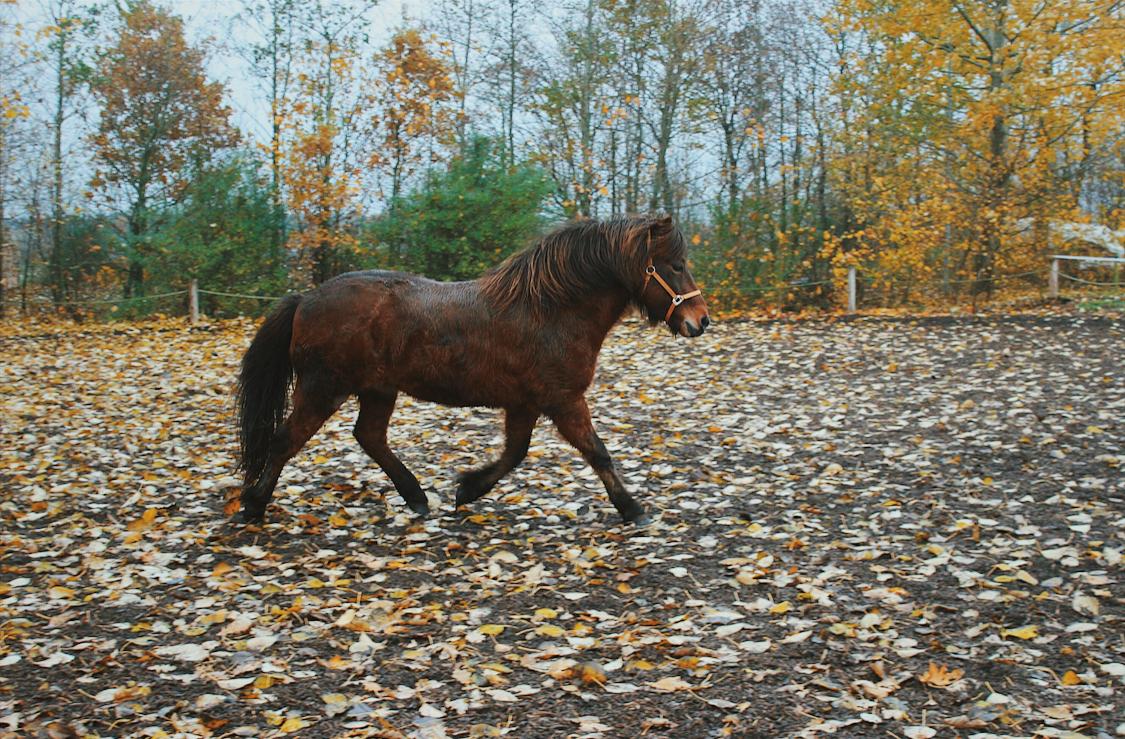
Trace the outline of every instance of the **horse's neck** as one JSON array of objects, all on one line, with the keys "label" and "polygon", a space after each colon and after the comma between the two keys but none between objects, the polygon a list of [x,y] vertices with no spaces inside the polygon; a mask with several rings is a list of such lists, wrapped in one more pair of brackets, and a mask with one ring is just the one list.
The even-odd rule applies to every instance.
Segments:
[{"label": "horse's neck", "polygon": [[606,291],[579,301],[563,309],[566,320],[582,325],[584,335],[595,349],[600,347],[609,332],[620,320],[626,311],[629,301],[628,295],[623,291]]}]

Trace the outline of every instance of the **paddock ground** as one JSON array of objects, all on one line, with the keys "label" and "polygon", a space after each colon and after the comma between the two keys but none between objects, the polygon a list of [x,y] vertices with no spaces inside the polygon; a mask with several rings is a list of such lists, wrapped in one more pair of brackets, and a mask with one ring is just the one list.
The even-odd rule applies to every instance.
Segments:
[{"label": "paddock ground", "polygon": [[231,383],[253,327],[248,320],[186,328],[174,323],[6,331],[0,347],[0,737],[143,736],[455,737],[1108,736],[1125,734],[1122,553],[1125,548],[1125,318],[1112,315],[1019,315],[1011,317],[727,322],[692,342],[628,321],[607,340],[591,400],[595,420],[628,484],[659,518],[642,531],[619,524],[596,479],[545,423],[537,429],[528,461],[469,512],[451,511],[453,474],[499,451],[498,413],[399,401],[391,443],[431,493],[436,515],[415,521],[349,435],[356,408],[348,404],[287,469],[265,527],[234,528],[221,510],[235,486]]}]

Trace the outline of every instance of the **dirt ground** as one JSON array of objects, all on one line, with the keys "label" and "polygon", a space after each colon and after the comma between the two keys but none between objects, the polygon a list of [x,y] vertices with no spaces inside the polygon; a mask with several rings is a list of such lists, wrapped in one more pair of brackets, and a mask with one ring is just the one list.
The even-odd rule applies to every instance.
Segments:
[{"label": "dirt ground", "polygon": [[416,520],[349,434],[356,407],[349,403],[287,469],[264,527],[227,524],[223,500],[237,489],[231,384],[253,328],[248,320],[189,329],[171,323],[8,332],[0,344],[0,736],[559,737],[1006,736],[1097,737],[1125,735],[1125,590],[1121,587],[1125,526],[1125,318],[1053,314],[1013,317],[726,322],[694,342],[628,320],[608,339],[590,398],[596,422],[630,488],[658,517],[645,529],[620,525],[597,480],[545,422],[537,429],[528,461],[469,511],[452,511],[453,475],[498,453],[501,423],[495,410],[447,409],[400,398],[390,442],[431,493],[435,515]]}]

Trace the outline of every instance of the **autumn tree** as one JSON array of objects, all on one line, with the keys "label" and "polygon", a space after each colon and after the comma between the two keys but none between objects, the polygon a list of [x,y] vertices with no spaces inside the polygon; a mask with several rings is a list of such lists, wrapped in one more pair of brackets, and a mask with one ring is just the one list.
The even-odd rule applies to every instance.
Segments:
[{"label": "autumn tree", "polygon": [[626,24],[621,33],[636,34],[628,25],[642,23],[653,32],[638,61],[644,86],[636,97],[640,118],[647,129],[652,173],[647,209],[672,214],[677,212],[679,199],[674,184],[670,156],[675,140],[683,137],[689,117],[686,101],[695,89],[700,58],[696,51],[703,46],[698,19],[691,4],[683,0],[626,0],[617,4],[616,22]]},{"label": "autumn tree", "polygon": [[406,28],[394,34],[388,45],[375,55],[373,99],[377,106],[374,120],[376,137],[371,164],[384,172],[390,183],[388,195],[390,207],[394,207],[402,193],[403,184],[419,165],[431,165],[441,160],[443,150],[453,143],[457,118],[456,106],[459,97],[456,93],[448,59],[433,48],[434,38],[428,38],[418,28]]},{"label": "autumn tree", "polygon": [[497,5],[490,0],[437,0],[429,24],[448,49],[448,74],[452,78],[455,95],[457,143],[461,148],[467,144],[469,137],[469,128],[474,119],[472,105],[476,89],[481,85],[488,85],[492,77],[487,66],[491,52],[489,21],[496,18]]},{"label": "autumn tree", "polygon": [[853,203],[865,216],[864,240],[873,260],[907,265],[914,274],[968,275],[975,281],[974,292],[989,291],[1003,273],[1032,267],[1031,252],[1016,248],[1015,230],[1020,221],[1070,217],[1078,206],[1075,187],[1120,136],[1120,107],[1125,88],[1119,3],[1105,0],[932,0],[922,3],[840,1],[836,33],[862,32],[869,50],[846,61],[857,74],[837,79],[843,95],[862,85],[872,100],[852,132],[866,131],[884,153],[867,192]]},{"label": "autumn tree", "polygon": [[509,165],[514,164],[516,157],[516,138],[517,118],[522,106],[529,100],[530,82],[533,78],[534,44],[529,25],[533,5],[526,0],[500,0],[498,7],[491,19],[490,33],[496,42],[490,51],[488,71],[491,82],[488,86],[490,102],[500,114],[501,128],[499,135],[504,145],[502,157]]},{"label": "autumn tree", "polygon": [[613,115],[611,82],[615,72],[616,50],[613,40],[601,31],[607,24],[606,9],[597,0],[586,0],[574,7],[557,29],[557,53],[542,62],[532,109],[539,119],[538,153],[556,184],[556,203],[569,214],[584,217],[596,216],[599,201],[609,194],[605,176],[604,140]]},{"label": "autumn tree", "polygon": [[704,116],[719,134],[720,178],[720,208],[729,213],[737,211],[745,188],[754,182],[757,169],[757,154],[769,104],[766,91],[766,82],[770,69],[766,47],[760,2],[743,2],[739,0],[717,0],[710,9],[706,34],[709,40],[700,60],[699,85]]},{"label": "autumn tree", "polygon": [[71,254],[64,244],[64,229],[66,217],[68,171],[76,168],[64,145],[67,126],[80,111],[77,102],[92,71],[89,64],[90,38],[96,27],[96,11],[84,7],[75,0],[52,0],[46,5],[47,21],[39,34],[47,41],[43,56],[50,73],[50,84],[54,87],[49,114],[51,139],[49,160],[51,172],[49,271],[52,295],[57,305],[69,298],[71,282],[65,259]]},{"label": "autumn tree", "polygon": [[340,270],[342,256],[357,249],[355,227],[362,210],[360,197],[370,142],[368,121],[371,106],[370,85],[362,55],[364,14],[373,3],[363,0],[351,4],[319,2],[306,6],[291,103],[287,118],[284,151],[284,176],[290,213],[294,218],[296,230],[289,235],[289,245],[298,252],[298,267],[313,284],[319,284]]},{"label": "autumn tree", "polygon": [[272,220],[274,228],[270,235],[271,245],[274,253],[279,253],[285,241],[284,158],[284,138],[291,105],[291,90],[295,73],[294,67],[299,37],[300,9],[296,0],[246,0],[242,19],[258,35],[258,40],[243,50],[256,80],[265,94],[268,107],[268,141],[261,145],[268,159],[270,175],[270,192],[275,214]]},{"label": "autumn tree", "polygon": [[9,231],[10,207],[14,190],[14,173],[18,132],[30,116],[27,98],[28,79],[26,75],[28,60],[25,42],[21,38],[23,32],[22,25],[10,11],[14,11],[14,2],[2,2],[0,6],[0,87],[0,315],[3,315],[8,288],[14,286],[18,261],[16,247]]},{"label": "autumn tree", "polygon": [[151,255],[150,232],[161,206],[179,201],[191,179],[217,151],[234,145],[240,137],[228,122],[230,111],[223,102],[223,85],[206,80],[204,51],[187,44],[182,20],[159,6],[143,0],[123,8],[113,45],[102,53],[91,89],[102,113],[92,140],[97,171],[91,184],[96,190],[119,199],[126,214],[129,261],[125,296],[143,295],[146,264]]}]

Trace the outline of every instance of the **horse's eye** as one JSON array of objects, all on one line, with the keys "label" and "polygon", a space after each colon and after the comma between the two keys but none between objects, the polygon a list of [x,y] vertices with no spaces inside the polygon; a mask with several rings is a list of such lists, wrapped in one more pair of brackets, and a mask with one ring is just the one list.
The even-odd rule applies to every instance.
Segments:
[{"label": "horse's eye", "polygon": [[682,273],[685,266],[681,263],[677,263],[672,265],[672,270],[677,273]]}]

